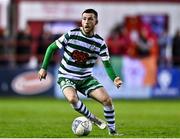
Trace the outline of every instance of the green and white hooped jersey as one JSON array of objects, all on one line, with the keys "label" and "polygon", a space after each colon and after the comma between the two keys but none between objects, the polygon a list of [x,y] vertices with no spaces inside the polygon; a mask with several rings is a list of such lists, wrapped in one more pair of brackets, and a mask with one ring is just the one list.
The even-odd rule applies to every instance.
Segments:
[{"label": "green and white hooped jersey", "polygon": [[72,30],[65,34],[60,37],[60,38],[56,40],[56,44],[60,49],[64,48],[64,52],[62,60],[60,65],[59,72],[59,77],[63,77],[78,80],[82,80],[92,75],[92,70],[97,60],[98,56],[100,56],[103,62],[104,61],[109,60],[109,54],[107,46],[105,42],[100,36],[96,34],[91,37],[88,37],[83,34],[80,28],[79,28]]}]

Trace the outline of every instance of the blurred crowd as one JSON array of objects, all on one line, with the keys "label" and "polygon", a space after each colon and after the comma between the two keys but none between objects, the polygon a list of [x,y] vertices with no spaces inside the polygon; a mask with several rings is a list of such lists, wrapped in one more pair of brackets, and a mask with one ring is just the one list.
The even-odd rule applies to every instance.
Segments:
[{"label": "blurred crowd", "polygon": [[[138,58],[142,59],[151,56],[156,57],[158,66],[167,67],[173,66],[180,67],[180,30],[177,30],[174,36],[170,36],[167,30],[162,31],[159,35],[153,32],[151,26],[145,24],[138,27],[129,27],[123,23],[119,23],[113,27],[106,40],[109,50],[111,56],[127,56],[133,58]],[[51,32],[47,31],[43,31],[39,36],[35,38],[32,36],[30,28],[27,26],[25,30],[19,30],[15,36],[10,36],[6,30],[0,27],[0,66],[8,66],[13,67],[28,66],[34,68],[40,65],[42,61],[45,52],[49,44],[55,40],[56,38]],[[57,64],[60,58],[57,52],[54,56],[51,62],[52,65]]]},{"label": "blurred crowd", "polygon": [[114,26],[110,33],[108,38],[107,39],[107,44],[109,48],[110,55],[113,56],[127,56],[133,58],[141,59],[149,57],[153,57],[156,59],[158,67],[180,67],[180,30],[177,30],[173,37],[169,35],[167,30],[163,30],[160,34],[157,35],[152,29],[150,25],[146,24],[142,24],[139,26],[134,27],[130,28],[126,25],[123,22],[122,24],[118,24]]},{"label": "blurred crowd", "polygon": [[[54,35],[53,35],[48,31],[44,31],[37,37],[33,37],[33,36],[29,27],[28,25],[25,30],[19,30],[15,36],[11,36],[7,35],[6,30],[0,28],[0,67],[4,66],[15,67],[22,67],[35,68],[39,66],[42,62],[45,52],[48,46],[56,39]],[[53,56],[52,62],[51,60],[50,64],[53,65],[55,65],[59,59],[58,60],[59,57],[57,53]]]}]

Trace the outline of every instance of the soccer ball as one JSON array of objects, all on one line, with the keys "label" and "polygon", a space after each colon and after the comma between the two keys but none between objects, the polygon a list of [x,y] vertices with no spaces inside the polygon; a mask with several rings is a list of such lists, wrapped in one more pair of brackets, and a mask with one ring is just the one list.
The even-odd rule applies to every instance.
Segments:
[{"label": "soccer ball", "polygon": [[85,117],[82,116],[80,117],[75,118],[72,124],[72,130],[75,135],[82,136],[87,136],[92,130],[92,124],[90,120],[89,120]]}]

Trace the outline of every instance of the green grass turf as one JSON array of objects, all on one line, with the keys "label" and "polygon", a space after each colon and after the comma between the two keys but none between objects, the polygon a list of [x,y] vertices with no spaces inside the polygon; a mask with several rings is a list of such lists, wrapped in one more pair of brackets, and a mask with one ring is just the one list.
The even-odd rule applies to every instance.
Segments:
[{"label": "green grass turf", "polygon": [[[71,128],[71,124],[74,118],[80,115],[72,109],[70,105],[66,101],[62,100],[52,99],[28,98],[0,98],[0,137],[3,138],[9,137],[10,138],[14,137],[21,138],[34,138],[32,137],[43,138],[45,137],[50,138],[76,138],[77,136],[72,133]],[[117,127],[118,131],[124,134],[123,138],[161,138],[165,137],[170,138],[180,137],[180,100],[134,100],[136,101],[128,100],[114,100],[114,104],[116,109],[116,115]],[[86,104],[89,109],[99,117],[103,118],[103,111],[101,105],[93,100],[86,100],[82,101]],[[93,127],[93,131],[86,137],[95,138],[112,138],[112,136],[109,136],[107,130],[101,130],[94,126]]]}]

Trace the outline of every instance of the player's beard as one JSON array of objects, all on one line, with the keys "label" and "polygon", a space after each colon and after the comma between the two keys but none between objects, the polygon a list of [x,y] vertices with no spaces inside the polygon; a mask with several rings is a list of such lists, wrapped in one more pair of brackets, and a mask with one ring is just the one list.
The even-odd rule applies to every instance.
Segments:
[{"label": "player's beard", "polygon": [[86,35],[92,36],[94,33],[94,27],[84,27],[86,26],[82,27],[83,29],[83,31],[85,34]]}]

